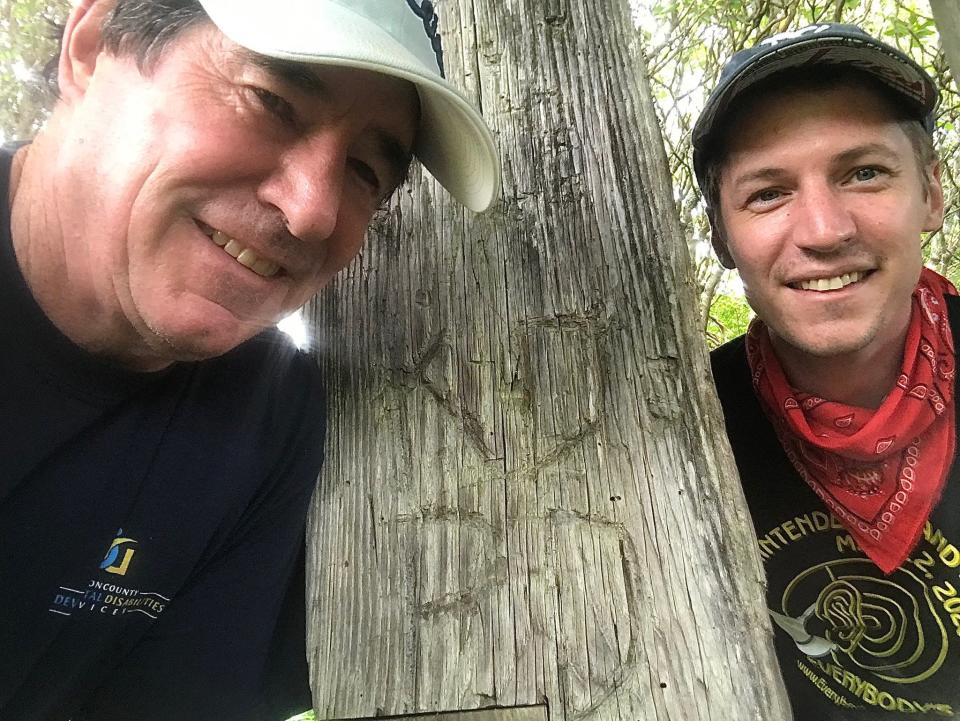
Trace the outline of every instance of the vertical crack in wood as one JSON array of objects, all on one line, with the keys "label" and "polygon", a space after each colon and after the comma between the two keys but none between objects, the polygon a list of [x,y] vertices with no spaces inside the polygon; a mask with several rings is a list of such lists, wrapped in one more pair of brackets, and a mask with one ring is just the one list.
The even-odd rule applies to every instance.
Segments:
[{"label": "vertical crack in wood", "polygon": [[637,590],[636,577],[639,565],[637,552],[632,539],[623,525],[607,523],[606,525],[618,528],[620,537],[619,548],[621,565],[623,576],[627,606],[627,619],[629,623],[629,638],[626,656],[607,682],[608,686],[604,693],[595,701],[571,717],[571,721],[583,721],[595,716],[599,716],[604,707],[612,701],[619,704],[618,694],[626,688],[636,689],[640,686],[639,677],[635,674],[639,669],[637,649],[637,630],[634,624],[639,621],[641,604]]}]

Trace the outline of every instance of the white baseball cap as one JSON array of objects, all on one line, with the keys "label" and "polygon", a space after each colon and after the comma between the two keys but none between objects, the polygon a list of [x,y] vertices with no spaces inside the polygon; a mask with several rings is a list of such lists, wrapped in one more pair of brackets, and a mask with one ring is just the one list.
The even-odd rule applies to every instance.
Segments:
[{"label": "white baseball cap", "polygon": [[442,54],[433,4],[428,0],[198,0],[211,19],[228,38],[251,51],[266,56],[313,64],[345,66],[368,70],[404,79],[414,84],[420,97],[421,117],[413,153],[449,193],[469,209],[479,212],[488,209],[498,197],[500,177],[499,159],[492,134],[477,110],[443,77]]}]

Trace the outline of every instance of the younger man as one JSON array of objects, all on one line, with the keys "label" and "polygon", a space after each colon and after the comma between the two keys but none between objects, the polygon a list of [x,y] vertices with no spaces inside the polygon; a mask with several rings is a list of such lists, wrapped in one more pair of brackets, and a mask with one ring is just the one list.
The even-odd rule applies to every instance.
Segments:
[{"label": "younger man", "polygon": [[943,194],[930,131],[938,93],[930,77],[906,56],[850,25],[823,24],[774,37],[730,59],[694,130],[695,168],[709,207],[715,249],[725,266],[738,269],[756,318],[746,335],[714,351],[713,370],[768,577],[768,602],[781,666],[797,720],[950,718],[960,714],[960,582],[957,571],[960,561],[960,480],[954,467],[956,443],[954,338],[960,325],[960,300],[949,281],[922,266],[920,234],[938,229],[943,219]]}]

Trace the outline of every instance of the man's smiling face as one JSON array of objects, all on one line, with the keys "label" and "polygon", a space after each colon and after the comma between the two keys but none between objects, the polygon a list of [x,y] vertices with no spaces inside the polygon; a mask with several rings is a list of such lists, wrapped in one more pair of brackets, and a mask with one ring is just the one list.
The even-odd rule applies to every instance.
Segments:
[{"label": "man's smiling face", "polygon": [[820,90],[790,90],[766,94],[739,110],[727,138],[727,156],[720,174],[721,239],[740,273],[750,305],[767,325],[777,351],[825,358],[865,353],[900,342],[909,320],[912,293],[921,272],[921,232],[937,229],[942,221],[943,200],[938,177],[932,168],[920,168],[911,142],[884,99],[874,90],[858,86],[841,85]]},{"label": "man's smiling face", "polygon": [[60,154],[57,187],[72,287],[92,313],[109,316],[135,347],[130,364],[148,367],[221,354],[302,305],[358,253],[371,217],[405,174],[418,124],[418,98],[412,84],[358,69],[296,65],[259,58],[230,42],[208,21],[188,30],[171,43],[154,66],[143,72],[132,58],[101,52],[85,83],[64,100],[70,111],[68,136]]}]

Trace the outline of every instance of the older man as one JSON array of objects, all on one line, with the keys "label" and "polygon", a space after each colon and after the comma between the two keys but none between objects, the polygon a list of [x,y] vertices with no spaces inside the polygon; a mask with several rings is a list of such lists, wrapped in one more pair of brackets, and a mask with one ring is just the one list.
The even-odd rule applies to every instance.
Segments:
[{"label": "older man", "polygon": [[437,20],[430,3],[404,0],[79,0],[66,21],[58,69],[59,99],[45,128],[31,143],[8,147],[0,158],[0,184],[4,198],[0,247],[0,368],[4,380],[0,468],[0,718],[14,720],[278,719],[304,702],[305,679],[301,549],[305,511],[322,457],[324,403],[315,365],[273,329],[274,322],[308,300],[357,254],[374,213],[402,181],[414,155],[466,206],[483,211],[495,198],[499,169],[490,133],[479,116],[443,78]]},{"label": "older man", "polygon": [[944,213],[939,164],[930,138],[938,92],[929,76],[908,57],[852,26],[824,24],[773,37],[732,57],[695,128],[695,166],[710,209],[714,245],[724,265],[737,268],[756,318],[746,335],[713,352],[713,369],[768,577],[768,601],[779,658],[797,720],[951,718],[960,714],[960,604],[957,568],[960,563],[960,479],[956,478],[955,350],[960,304],[951,284],[921,263],[921,234],[938,229]]}]

